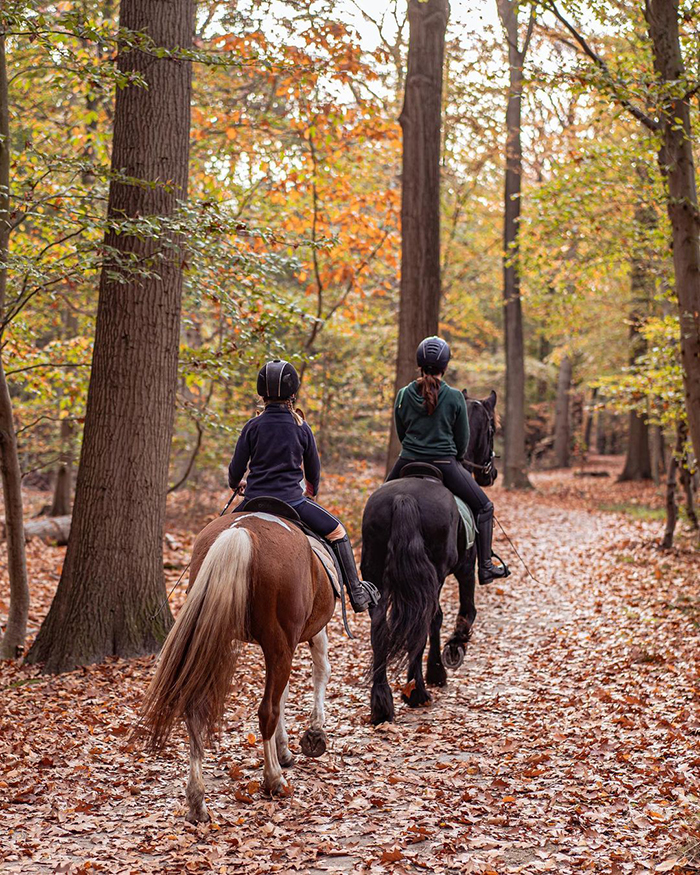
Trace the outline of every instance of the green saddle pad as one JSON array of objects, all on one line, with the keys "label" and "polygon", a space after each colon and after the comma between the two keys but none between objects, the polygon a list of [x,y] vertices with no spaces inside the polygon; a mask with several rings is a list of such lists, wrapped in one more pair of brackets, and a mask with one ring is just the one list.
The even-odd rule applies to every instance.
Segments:
[{"label": "green saddle pad", "polygon": [[470,548],[474,545],[476,530],[474,518],[471,511],[464,501],[458,497],[454,496],[460,515],[464,523],[467,540],[467,547]]}]

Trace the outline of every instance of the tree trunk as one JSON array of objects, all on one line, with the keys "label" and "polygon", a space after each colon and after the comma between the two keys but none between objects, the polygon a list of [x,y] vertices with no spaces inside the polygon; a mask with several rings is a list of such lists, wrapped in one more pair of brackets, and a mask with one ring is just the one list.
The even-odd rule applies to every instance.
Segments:
[{"label": "tree trunk", "polygon": [[591,391],[590,401],[586,411],[585,425],[583,431],[583,444],[584,452],[587,453],[590,449],[596,410],[594,408],[598,392],[598,387],[594,386]]},{"label": "tree trunk", "polygon": [[521,138],[521,119],[524,61],[534,20],[532,14],[523,46],[519,49],[518,8],[516,0],[497,0],[498,12],[505,32],[508,48],[509,76],[508,100],[506,115],[506,167],[505,176],[503,277],[505,352],[506,357],[504,435],[504,484],[506,488],[523,488],[531,486],[525,470],[526,463],[525,444],[525,380],[523,323],[520,290],[519,251],[519,225],[521,206],[522,151]]},{"label": "tree trunk", "polygon": [[[77,479],[71,536],[56,596],[27,659],[45,663],[44,670],[58,673],[114,655],[126,657],[157,651],[173,619],[168,611],[161,610],[165,595],[162,561],[162,540],[169,455],[176,391],[182,273],[181,241],[165,229],[158,239],[120,234],[118,226],[107,230],[105,263],[101,278],[92,369],[88,397],[83,445]],[[115,180],[110,184],[108,214],[111,219],[172,216],[187,187],[191,82],[191,62],[131,50],[120,52],[119,69],[139,72],[148,86],[129,85],[116,93],[112,170],[150,183],[144,186]],[[194,27],[194,0],[121,0],[120,25],[129,30],[146,33],[155,45],[170,49],[191,47]],[[149,275],[140,275],[124,266],[131,261],[149,265]]]},{"label": "tree trunk", "polygon": [[554,454],[555,466],[559,468],[567,468],[570,464],[570,393],[572,377],[572,362],[568,355],[563,355],[559,369],[555,414],[554,437]]},{"label": "tree trunk", "polygon": [[[29,601],[23,522],[23,507],[20,466],[11,399],[0,351],[0,467],[6,523],[10,600],[7,626],[0,645],[0,658],[15,658],[21,654],[25,641]],[[10,161],[9,94],[5,50],[5,33],[0,31],[0,315],[4,314],[7,283],[7,260],[11,230],[10,213]]]},{"label": "tree trunk", "polygon": [[651,425],[649,431],[649,446],[653,480],[656,485],[660,485],[663,473],[666,469],[665,458],[665,448],[663,430],[659,425]]},{"label": "tree trunk", "polygon": [[[416,351],[421,339],[437,333],[441,292],[440,259],[440,161],[443,65],[445,38],[449,9],[448,0],[409,0],[408,11],[410,30],[407,73],[403,108],[399,119],[403,134],[402,197],[401,215],[402,243],[401,278],[397,364],[395,391],[408,383],[416,376]],[[392,465],[399,450],[399,441],[392,423],[388,455],[388,467]]]},{"label": "tree trunk", "polygon": [[676,490],[678,463],[683,448],[684,440],[679,429],[676,445],[676,450],[670,454],[669,461],[666,484],[666,525],[664,534],[661,545],[665,549],[671,549],[673,542],[676,525],[677,521],[678,511],[676,500]]},{"label": "tree trunk", "polygon": [[68,464],[63,464],[58,469],[52,504],[47,514],[51,517],[59,517],[70,515],[71,511],[71,471]]},{"label": "tree trunk", "polygon": [[653,51],[655,69],[668,94],[661,117],[662,133],[662,147],[659,153],[659,162],[668,184],[667,210],[672,228],[674,275],[681,327],[681,347],[687,415],[690,435],[696,457],[700,459],[700,225],[694,163],[689,97],[679,94],[679,83],[685,82],[686,78],[679,37],[679,0],[646,0],[645,9]]},{"label": "tree trunk", "polygon": [[[634,366],[637,361],[646,351],[646,343],[641,332],[649,312],[649,307],[655,292],[653,275],[650,271],[648,248],[646,244],[649,234],[654,231],[657,224],[655,214],[648,204],[641,201],[635,207],[636,240],[632,248],[630,278],[632,309],[630,316],[630,365]],[[645,415],[637,411],[631,411],[629,415],[628,441],[625,465],[618,481],[645,480],[652,478],[649,426]],[[642,162],[637,162],[636,171],[641,183],[647,183],[648,171]]]}]

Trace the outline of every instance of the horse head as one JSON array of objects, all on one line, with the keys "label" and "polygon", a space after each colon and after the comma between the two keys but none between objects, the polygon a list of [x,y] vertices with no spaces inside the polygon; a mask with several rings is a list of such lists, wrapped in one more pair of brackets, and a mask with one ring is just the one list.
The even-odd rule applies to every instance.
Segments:
[{"label": "horse head", "polygon": [[463,390],[466,401],[470,427],[470,437],[468,446],[463,462],[466,469],[472,473],[477,483],[483,487],[491,486],[499,475],[495,466],[494,439],[496,427],[495,411],[497,396],[493,389],[486,399],[474,399],[469,397],[467,391]]}]

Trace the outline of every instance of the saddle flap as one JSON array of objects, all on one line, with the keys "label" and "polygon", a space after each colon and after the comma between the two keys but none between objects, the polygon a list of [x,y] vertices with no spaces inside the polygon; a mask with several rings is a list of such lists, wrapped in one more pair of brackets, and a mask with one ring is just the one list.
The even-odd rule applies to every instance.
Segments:
[{"label": "saddle flap", "polygon": [[400,477],[432,478],[442,482],[443,476],[439,468],[431,464],[417,461],[405,465],[401,471]]},{"label": "saddle flap", "polygon": [[301,521],[297,512],[293,507],[282,500],[271,496],[261,496],[252,499],[247,502],[245,506],[245,513],[251,513],[256,512],[272,514],[294,522]]}]

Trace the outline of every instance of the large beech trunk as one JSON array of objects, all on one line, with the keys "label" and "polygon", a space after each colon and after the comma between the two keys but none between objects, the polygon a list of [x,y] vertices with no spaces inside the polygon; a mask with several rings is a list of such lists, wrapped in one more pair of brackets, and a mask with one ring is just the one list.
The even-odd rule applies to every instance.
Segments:
[{"label": "large beech trunk", "polygon": [[554,458],[555,466],[559,468],[569,467],[570,463],[570,394],[572,378],[572,363],[569,355],[563,355],[559,369],[555,413],[554,440]]},{"label": "large beech trunk", "polygon": [[503,278],[505,352],[506,356],[504,434],[504,484],[506,488],[522,488],[531,486],[526,473],[525,432],[525,382],[523,322],[520,289],[519,254],[519,226],[521,207],[522,149],[521,140],[521,122],[523,79],[523,65],[534,20],[531,16],[527,34],[520,48],[518,21],[518,6],[516,0],[497,0],[498,11],[505,34],[508,48],[509,82],[506,118],[506,163],[504,201],[504,231]]},{"label": "large beech trunk", "polygon": [[[158,239],[142,239],[108,230],[104,243],[124,258],[151,265],[152,275],[138,276],[107,255],[101,278],[94,349],[83,444],[77,480],[71,534],[61,578],[53,604],[28,657],[30,662],[44,662],[46,671],[59,672],[115,655],[126,657],[157,651],[173,619],[166,606],[162,561],[162,539],[168,466],[176,390],[182,272],[181,242],[166,230]],[[171,217],[187,189],[191,80],[191,63],[133,50],[120,53],[119,68],[140,73],[148,86],[130,85],[116,92],[112,169],[156,185],[133,185],[117,181],[111,182],[108,211],[116,222],[123,217]],[[171,49],[191,47],[194,24],[194,0],[121,0],[120,26],[146,34],[156,45]]]},{"label": "large beech trunk", "polygon": [[679,86],[686,78],[679,37],[679,0],[646,0],[645,11],[652,43],[655,68],[661,84],[667,86],[671,95],[663,108],[661,119],[663,145],[659,154],[659,162],[668,184],[667,210],[672,228],[674,272],[681,327],[681,351],[689,431],[696,457],[700,459],[700,225],[694,163],[689,97],[679,93]]},{"label": "large beech trunk", "polygon": [[[26,564],[20,466],[11,399],[0,351],[0,472],[6,521],[7,558],[10,587],[10,601],[7,625],[0,646],[0,658],[14,658],[20,655],[24,646],[29,605],[29,594]],[[0,265],[6,265],[11,232],[9,191],[10,177],[9,95],[5,50],[5,34],[0,32]],[[0,267],[0,316],[4,314],[7,282],[7,267]]]},{"label": "large beech trunk", "polygon": [[[423,338],[437,333],[441,293],[440,256],[440,161],[443,65],[445,38],[449,9],[448,0],[409,0],[408,11],[410,30],[404,105],[399,119],[403,134],[402,199],[401,215],[402,247],[398,348],[395,387],[397,391],[416,377],[416,349]],[[392,423],[387,465],[392,466],[399,449],[399,441]]]}]

